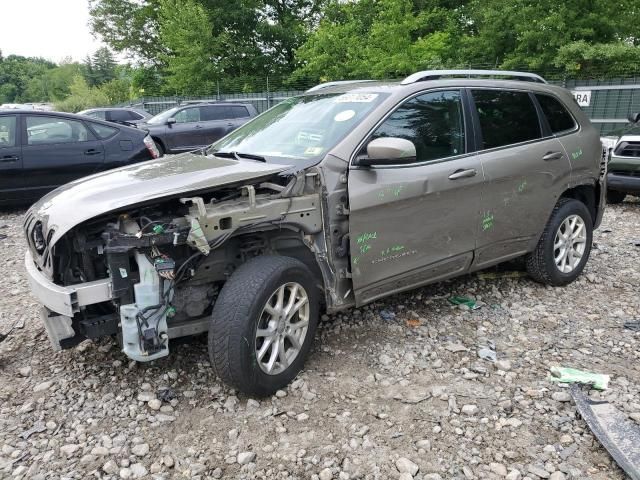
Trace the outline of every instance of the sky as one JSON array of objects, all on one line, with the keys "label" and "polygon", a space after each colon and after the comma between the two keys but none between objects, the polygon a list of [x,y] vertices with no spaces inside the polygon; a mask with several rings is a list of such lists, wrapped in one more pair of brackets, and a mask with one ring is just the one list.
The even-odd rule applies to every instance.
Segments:
[{"label": "sky", "polygon": [[102,45],[100,41],[92,37],[89,26],[88,0],[0,0],[0,49],[5,57],[11,54],[43,57],[56,63],[69,56],[80,62],[87,54],[92,53]]}]

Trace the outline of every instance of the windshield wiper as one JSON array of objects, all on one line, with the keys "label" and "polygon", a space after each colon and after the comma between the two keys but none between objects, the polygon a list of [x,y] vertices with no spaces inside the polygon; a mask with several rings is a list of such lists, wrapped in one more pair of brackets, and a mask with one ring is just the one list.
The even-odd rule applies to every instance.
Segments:
[{"label": "windshield wiper", "polygon": [[227,152],[214,152],[213,155],[224,158],[230,158],[238,160],[244,158],[258,161],[266,163],[268,161],[263,156],[247,153],[242,153],[234,151]]}]

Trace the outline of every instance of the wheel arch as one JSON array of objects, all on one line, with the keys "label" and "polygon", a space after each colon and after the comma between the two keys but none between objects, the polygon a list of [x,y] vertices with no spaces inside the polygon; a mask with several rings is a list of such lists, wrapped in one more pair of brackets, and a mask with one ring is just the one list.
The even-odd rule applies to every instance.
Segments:
[{"label": "wheel arch", "polygon": [[601,198],[600,185],[596,183],[595,185],[587,184],[579,185],[568,189],[563,192],[560,198],[568,198],[577,200],[583,203],[587,208],[591,216],[592,221],[594,225],[596,224],[598,211],[600,207],[599,203]]}]

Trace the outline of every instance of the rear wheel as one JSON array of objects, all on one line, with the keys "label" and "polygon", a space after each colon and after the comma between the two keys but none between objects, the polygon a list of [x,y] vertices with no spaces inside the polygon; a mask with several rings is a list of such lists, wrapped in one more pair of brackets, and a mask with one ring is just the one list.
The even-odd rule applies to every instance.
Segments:
[{"label": "rear wheel", "polygon": [[153,138],[155,144],[159,152],[159,157],[161,157],[165,155],[166,151],[161,141],[156,138]]},{"label": "rear wheel", "polygon": [[608,190],[607,193],[607,203],[612,204],[617,204],[622,203],[625,198],[627,194],[626,193],[612,190]]},{"label": "rear wheel", "polygon": [[225,382],[248,395],[264,396],[271,395],[291,382],[302,368],[313,341],[319,313],[319,294],[312,274],[304,264],[290,257],[262,256],[251,260],[237,269],[223,287],[213,309],[208,341],[211,362],[219,377]]},{"label": "rear wheel", "polygon": [[587,207],[581,202],[575,199],[561,198],[556,205],[535,250],[526,257],[527,271],[533,279],[541,283],[556,286],[565,285],[575,280],[583,270],[590,254],[593,230],[592,219]]}]

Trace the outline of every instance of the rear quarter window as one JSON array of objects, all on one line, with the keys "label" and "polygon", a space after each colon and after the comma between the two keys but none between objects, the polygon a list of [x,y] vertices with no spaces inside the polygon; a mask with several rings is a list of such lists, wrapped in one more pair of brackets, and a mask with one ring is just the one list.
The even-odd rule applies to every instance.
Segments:
[{"label": "rear quarter window", "polygon": [[500,90],[473,90],[472,93],[479,118],[483,141],[482,149],[490,149],[537,139],[541,138],[541,128],[536,108],[528,92],[524,92]]},{"label": "rear quarter window", "polygon": [[575,120],[560,101],[550,95],[540,94],[536,94],[536,98],[551,129],[552,133],[556,134],[573,130],[576,126]]},{"label": "rear quarter window", "polygon": [[100,139],[106,139],[111,137],[117,133],[119,129],[92,122],[90,123],[91,127]]}]

